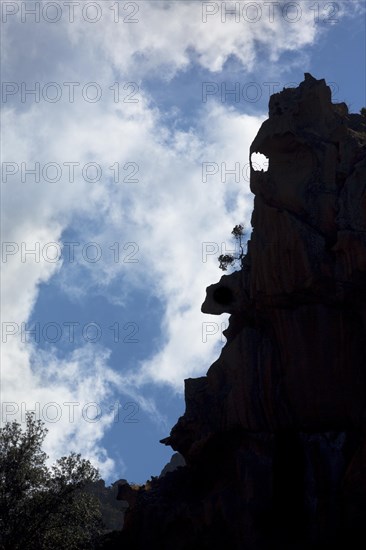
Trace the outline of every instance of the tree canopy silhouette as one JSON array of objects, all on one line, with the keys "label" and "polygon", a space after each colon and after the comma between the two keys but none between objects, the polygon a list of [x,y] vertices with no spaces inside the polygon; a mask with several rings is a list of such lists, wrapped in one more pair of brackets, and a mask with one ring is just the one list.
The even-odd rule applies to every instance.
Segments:
[{"label": "tree canopy silhouette", "polygon": [[67,550],[93,549],[102,527],[98,500],[81,489],[86,485],[99,479],[98,470],[87,460],[81,458],[80,454],[72,453],[59,459],[50,467],[46,466],[47,455],[42,449],[42,444],[48,431],[41,420],[35,420],[33,412],[26,415],[26,426],[23,432],[21,424],[15,421],[6,423],[0,430],[0,550],[26,549],[31,550],[53,550],[58,547]]}]

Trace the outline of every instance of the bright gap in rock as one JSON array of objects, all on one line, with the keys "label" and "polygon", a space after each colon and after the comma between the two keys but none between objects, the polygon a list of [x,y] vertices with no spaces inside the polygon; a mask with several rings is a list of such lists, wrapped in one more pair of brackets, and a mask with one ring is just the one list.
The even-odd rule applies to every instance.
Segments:
[{"label": "bright gap in rock", "polygon": [[268,170],[269,160],[266,156],[261,153],[253,153],[251,156],[251,163],[254,171],[262,171],[266,172]]}]

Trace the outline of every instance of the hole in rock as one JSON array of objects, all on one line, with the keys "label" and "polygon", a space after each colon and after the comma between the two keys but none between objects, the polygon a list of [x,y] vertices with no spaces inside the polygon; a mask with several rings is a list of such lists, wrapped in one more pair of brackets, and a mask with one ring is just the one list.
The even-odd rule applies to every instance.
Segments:
[{"label": "hole in rock", "polygon": [[262,171],[267,172],[269,163],[269,159],[264,155],[261,153],[252,153],[251,158],[251,164],[254,171]]},{"label": "hole in rock", "polygon": [[234,297],[232,291],[227,287],[221,286],[217,288],[216,288],[213,293],[213,297],[216,302],[222,305],[227,305],[231,303],[233,301]]}]

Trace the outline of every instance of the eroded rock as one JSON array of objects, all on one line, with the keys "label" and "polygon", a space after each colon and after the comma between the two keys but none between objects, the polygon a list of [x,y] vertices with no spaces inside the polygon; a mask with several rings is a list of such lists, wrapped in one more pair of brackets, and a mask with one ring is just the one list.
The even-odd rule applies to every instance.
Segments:
[{"label": "eroded rock", "polygon": [[251,236],[242,269],[209,286],[202,311],[218,315],[224,312],[231,314],[226,343],[220,356],[202,378],[185,380],[186,411],[163,442],[183,455],[187,465],[135,491],[125,490],[124,498],[134,501],[127,515],[122,539],[127,548],[144,548],[152,544],[162,549],[211,548],[223,543],[229,549],[324,548],[334,541],[351,541],[352,533],[362,529],[366,506],[366,337],[366,117],[349,113],[345,104],[332,104],[330,87],[306,73],[305,79],[298,88],[285,90],[270,97],[269,118],[264,122],[251,146],[250,153],[263,153],[269,160],[268,172],[251,170],[251,188],[255,196]]}]

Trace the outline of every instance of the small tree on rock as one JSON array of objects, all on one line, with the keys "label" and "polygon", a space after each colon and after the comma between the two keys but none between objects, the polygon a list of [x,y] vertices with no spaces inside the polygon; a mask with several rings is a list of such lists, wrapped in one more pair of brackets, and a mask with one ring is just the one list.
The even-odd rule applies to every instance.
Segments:
[{"label": "small tree on rock", "polygon": [[218,258],[219,264],[219,268],[226,272],[228,266],[234,266],[236,262],[240,262],[241,267],[242,265],[242,261],[245,255],[244,252],[244,248],[245,230],[244,225],[240,224],[234,227],[231,233],[238,245],[239,252],[235,254],[224,254],[226,255],[221,254]]}]

